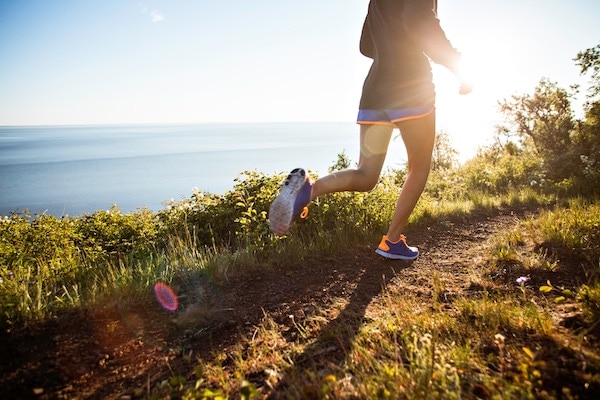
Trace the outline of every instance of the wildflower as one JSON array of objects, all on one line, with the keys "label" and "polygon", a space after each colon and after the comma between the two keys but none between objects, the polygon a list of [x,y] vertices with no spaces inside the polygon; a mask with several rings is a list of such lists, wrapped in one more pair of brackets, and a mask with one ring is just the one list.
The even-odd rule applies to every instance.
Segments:
[{"label": "wildflower", "polygon": [[517,283],[521,285],[527,282],[530,278],[528,277],[521,276],[523,277],[519,277],[516,281]]}]

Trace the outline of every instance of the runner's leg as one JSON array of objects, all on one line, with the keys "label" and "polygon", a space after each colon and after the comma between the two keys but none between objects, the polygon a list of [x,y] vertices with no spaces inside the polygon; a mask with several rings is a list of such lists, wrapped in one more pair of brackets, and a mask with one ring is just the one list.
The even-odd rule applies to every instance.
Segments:
[{"label": "runner's leg", "polygon": [[392,241],[398,240],[405,229],[408,219],[421,195],[426,185],[431,165],[431,160],[435,137],[435,112],[420,118],[399,122],[398,124],[406,149],[408,158],[408,169],[405,181],[397,201],[393,218],[387,233],[387,237]]},{"label": "runner's leg", "polygon": [[377,184],[385,159],[393,130],[393,126],[387,125],[362,124],[360,127],[360,156],[357,168],[351,168],[334,172],[315,181],[313,186],[311,200],[323,194],[344,191],[369,191]]}]

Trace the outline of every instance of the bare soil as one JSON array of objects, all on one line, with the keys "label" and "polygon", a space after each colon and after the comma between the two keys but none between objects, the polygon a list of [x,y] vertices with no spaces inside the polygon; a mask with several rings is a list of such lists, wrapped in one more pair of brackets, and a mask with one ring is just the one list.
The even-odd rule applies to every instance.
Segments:
[{"label": "bare soil", "polygon": [[[528,214],[537,211],[521,208],[472,213],[468,216],[411,229],[409,241],[421,249],[421,258],[411,263],[385,260],[374,253],[377,237],[371,243],[349,249],[343,253],[330,256],[320,254],[286,264],[239,273],[220,283],[193,282],[204,289],[201,293],[182,282],[178,287],[183,307],[203,295],[211,307],[200,309],[188,306],[184,312],[175,315],[163,311],[152,298],[137,304],[108,304],[98,309],[84,310],[63,315],[34,327],[0,333],[0,397],[7,399],[52,399],[57,398],[124,399],[136,397],[135,389],[154,387],[157,382],[179,375],[191,377],[196,356],[209,357],[214,350],[225,350],[244,337],[248,337],[266,314],[282,324],[290,324],[290,315],[298,319],[316,309],[324,309],[340,299],[348,301],[342,313],[331,320],[325,330],[331,332],[342,326],[358,331],[367,306],[381,293],[383,285],[422,296],[424,302],[433,302],[432,276],[435,272],[443,286],[439,301],[481,290],[469,277],[475,267],[485,256],[482,245],[490,235],[513,226]],[[576,373],[582,362],[579,355],[565,350],[562,355],[556,356],[556,379],[573,379],[574,385],[579,384]],[[576,310],[557,308],[556,323],[569,336],[569,328],[578,321]],[[508,290],[515,290],[515,280],[523,272],[508,265],[494,279]],[[577,263],[573,263],[573,269],[564,274],[561,282],[579,283],[582,276]],[[350,343],[351,335],[326,355],[334,361]],[[548,276],[532,276],[532,285],[543,284]],[[598,387],[579,394],[580,398],[598,395]],[[311,357],[310,348],[302,357]],[[315,347],[315,351],[323,351],[323,347]],[[295,360],[299,366],[304,360]]]}]

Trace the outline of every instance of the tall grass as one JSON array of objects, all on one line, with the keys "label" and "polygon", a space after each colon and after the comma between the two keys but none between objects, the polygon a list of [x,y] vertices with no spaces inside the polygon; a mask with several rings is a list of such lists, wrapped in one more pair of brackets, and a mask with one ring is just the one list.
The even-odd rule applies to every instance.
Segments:
[{"label": "tall grass", "polygon": [[600,248],[598,244],[600,241],[600,205],[581,199],[572,199],[566,208],[542,214],[531,228],[533,230],[539,229],[540,238],[546,246],[554,245],[568,250],[572,256],[578,257],[581,256],[588,262],[600,267]]},{"label": "tall grass", "polygon": [[157,243],[159,237],[154,215],[145,209],[125,216],[117,208],[112,210],[78,218],[59,218],[45,215],[31,218],[27,215],[14,215],[2,218],[0,225],[0,308],[2,319],[0,325],[5,328],[42,320],[61,312],[107,300],[118,301],[146,296],[153,284],[159,281],[169,282],[177,275],[185,273],[190,269],[204,270],[213,263],[212,252],[206,248],[197,246],[191,235],[162,237]]}]

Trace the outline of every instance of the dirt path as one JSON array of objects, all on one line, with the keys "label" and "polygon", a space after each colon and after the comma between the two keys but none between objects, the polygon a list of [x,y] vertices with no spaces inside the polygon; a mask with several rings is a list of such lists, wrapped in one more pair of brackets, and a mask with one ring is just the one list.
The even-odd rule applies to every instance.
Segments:
[{"label": "dirt path", "polygon": [[[188,375],[193,369],[193,362],[185,360],[200,355],[208,356],[214,349],[225,349],[237,341],[240,335],[249,335],[266,313],[276,321],[284,323],[292,317],[301,318],[317,308],[321,310],[334,302],[347,301],[347,306],[325,329],[332,331],[341,326],[358,328],[368,306],[380,294],[384,284],[422,295],[425,301],[432,301],[432,275],[439,277],[444,295],[453,295],[470,289],[469,271],[481,255],[481,244],[492,234],[514,224],[528,212],[523,209],[480,213],[413,230],[409,240],[420,248],[422,255],[417,261],[410,263],[385,260],[374,254],[374,245],[354,248],[344,255],[335,257],[316,256],[288,265],[280,265],[268,270],[250,271],[218,286],[195,282],[196,287],[203,287],[213,301],[210,309],[192,309],[179,316],[175,325],[171,316],[158,308],[156,304],[110,305],[101,309],[62,316],[39,327],[0,335],[0,392],[3,398],[127,398],[134,395],[133,389],[151,386],[174,375]],[[304,356],[311,357],[309,348]],[[340,343],[342,348],[351,343]]]}]

